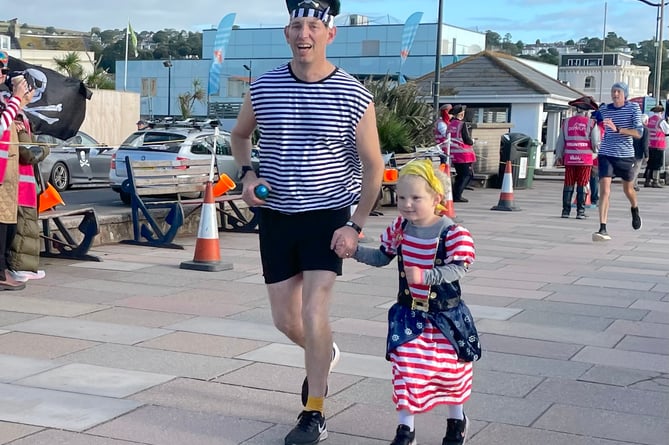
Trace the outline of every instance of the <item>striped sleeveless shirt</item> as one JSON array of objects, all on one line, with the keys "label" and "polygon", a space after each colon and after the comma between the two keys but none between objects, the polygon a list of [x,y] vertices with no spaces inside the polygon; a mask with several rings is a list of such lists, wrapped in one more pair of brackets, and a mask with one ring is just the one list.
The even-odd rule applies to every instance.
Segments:
[{"label": "striped sleeveless shirt", "polygon": [[285,213],[294,213],[315,210],[345,208],[357,202],[361,191],[362,169],[356,146],[356,128],[372,100],[372,95],[360,82],[344,71],[338,68],[329,76],[317,82],[309,83],[297,79],[292,72],[288,63],[260,76],[251,86],[251,101],[260,134],[259,146],[260,158],[259,175],[270,183],[272,192],[266,201],[266,207]]}]

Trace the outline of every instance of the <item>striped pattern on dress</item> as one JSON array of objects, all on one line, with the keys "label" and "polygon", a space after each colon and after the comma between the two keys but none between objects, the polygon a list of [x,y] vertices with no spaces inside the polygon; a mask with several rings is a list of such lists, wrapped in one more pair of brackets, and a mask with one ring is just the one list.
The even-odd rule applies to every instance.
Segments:
[{"label": "striped pattern on dress", "polygon": [[426,319],[424,329],[421,335],[415,339],[397,348],[390,355],[392,364],[393,394],[393,400],[398,410],[407,410],[413,413],[421,413],[426,412],[439,405],[446,404],[456,405],[465,403],[471,395],[473,376],[472,362],[460,362],[450,342]]},{"label": "striped pattern on dress", "polygon": [[362,165],[357,153],[356,138],[357,125],[372,102],[372,96],[359,81],[340,69],[336,69],[331,75],[320,81],[311,83],[301,81],[294,77],[288,63],[264,74],[254,81],[251,87],[251,100],[261,136],[259,141],[260,165],[260,175],[270,183],[272,191],[265,203],[269,208],[286,213],[295,213],[313,210],[340,209],[351,205],[359,200],[362,181]]}]

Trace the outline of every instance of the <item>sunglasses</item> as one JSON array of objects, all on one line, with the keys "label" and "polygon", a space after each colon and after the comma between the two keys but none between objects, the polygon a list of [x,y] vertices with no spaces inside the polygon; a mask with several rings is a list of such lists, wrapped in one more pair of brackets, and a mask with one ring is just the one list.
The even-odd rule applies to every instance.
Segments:
[{"label": "sunglasses", "polygon": [[9,69],[7,68],[0,68],[0,73],[5,75],[9,73]]}]

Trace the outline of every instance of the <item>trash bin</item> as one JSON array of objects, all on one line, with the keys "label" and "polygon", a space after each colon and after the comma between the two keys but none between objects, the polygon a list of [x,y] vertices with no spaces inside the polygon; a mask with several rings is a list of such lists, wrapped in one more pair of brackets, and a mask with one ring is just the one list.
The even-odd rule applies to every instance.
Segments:
[{"label": "trash bin", "polygon": [[[528,146],[527,169],[527,176],[525,179],[525,183],[526,188],[532,188],[533,184],[533,180],[536,166],[536,161],[540,151],[541,147],[541,141],[534,139],[532,139]],[[519,183],[522,181],[519,177]]]},{"label": "trash bin", "polygon": [[[514,189],[523,189],[531,185],[531,180],[529,185],[527,184],[530,147],[537,142],[529,136],[522,133],[509,133],[502,135],[500,143],[500,162],[498,174],[499,184],[501,188],[507,161],[511,161],[512,167],[512,183]],[[534,156],[536,160],[536,150],[534,150]],[[533,168],[532,170],[532,178],[533,176]]]}]

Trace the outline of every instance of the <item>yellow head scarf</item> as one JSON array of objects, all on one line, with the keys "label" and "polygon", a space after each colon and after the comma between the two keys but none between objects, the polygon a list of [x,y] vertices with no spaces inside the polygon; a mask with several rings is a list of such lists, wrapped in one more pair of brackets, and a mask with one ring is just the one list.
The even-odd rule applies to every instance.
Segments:
[{"label": "yellow head scarf", "polygon": [[[432,161],[428,159],[422,160],[415,160],[408,163],[400,169],[399,176],[400,178],[404,176],[411,175],[419,176],[425,180],[436,193],[444,197],[444,186],[442,182],[435,173]],[[441,204],[437,204],[436,209],[436,213],[438,214],[447,209]]]}]

